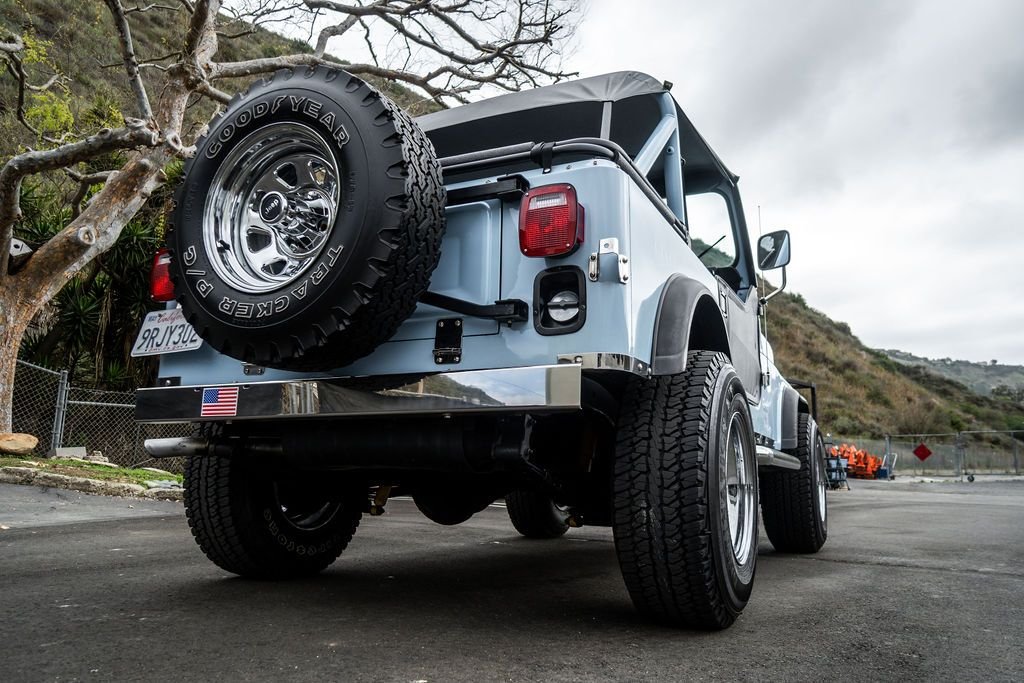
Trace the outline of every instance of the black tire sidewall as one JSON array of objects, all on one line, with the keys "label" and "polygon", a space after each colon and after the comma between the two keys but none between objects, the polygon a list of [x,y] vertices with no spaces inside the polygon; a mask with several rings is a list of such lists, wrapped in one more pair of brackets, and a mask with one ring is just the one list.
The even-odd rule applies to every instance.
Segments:
[{"label": "black tire sidewall", "polygon": [[552,497],[540,491],[524,490],[515,490],[506,495],[506,508],[513,525],[520,534],[529,538],[546,539],[559,538],[568,531],[570,515],[567,511],[560,509]]},{"label": "black tire sidewall", "polygon": [[296,560],[309,563],[312,569],[318,570],[323,563],[333,560],[351,539],[355,524],[352,518],[361,516],[351,508],[351,500],[342,498],[341,505],[331,518],[316,529],[300,529],[291,524],[285,516],[276,493],[274,480],[247,468],[241,468],[240,477],[236,484],[246,492],[237,498],[241,514],[248,522],[245,526],[254,543],[264,548],[265,556],[280,556],[284,567],[294,566]]},{"label": "black tire sidewall", "polygon": [[[352,287],[377,244],[386,198],[404,192],[404,182],[387,176],[387,169],[395,160],[377,152],[382,140],[395,132],[394,124],[375,126],[368,116],[369,108],[357,106],[340,85],[348,76],[339,72],[328,72],[326,77],[304,82],[296,77],[285,86],[259,88],[231,107],[213,126],[197,150],[176,208],[172,242],[175,285],[187,314],[195,314],[194,327],[235,330],[233,338],[242,333],[254,344],[264,339],[280,339],[285,328],[304,327],[322,322],[326,307],[339,306],[352,314],[358,305]],[[292,283],[261,294],[243,293],[217,277],[203,239],[203,219],[211,183],[221,163],[241,142],[264,126],[285,122],[302,123],[316,132],[330,145],[339,166],[341,193],[338,213],[330,235],[314,262]],[[330,86],[331,74],[337,74],[338,87],[323,87],[325,79]],[[369,131],[381,140],[364,140]],[[330,301],[320,302],[329,291]],[[368,154],[370,144],[376,151]]]},{"label": "black tire sidewall", "polygon": [[[708,491],[713,552],[717,580],[726,604],[738,615],[751,595],[756,567],[758,535],[758,495],[756,457],[753,438],[753,427],[742,384],[732,366],[727,364],[722,367],[716,382],[709,423],[707,451]],[[726,488],[728,432],[734,415],[738,417],[745,436],[744,448],[749,460],[754,459],[751,469],[754,477],[754,518],[749,561],[740,566],[736,561],[728,521]]]}]

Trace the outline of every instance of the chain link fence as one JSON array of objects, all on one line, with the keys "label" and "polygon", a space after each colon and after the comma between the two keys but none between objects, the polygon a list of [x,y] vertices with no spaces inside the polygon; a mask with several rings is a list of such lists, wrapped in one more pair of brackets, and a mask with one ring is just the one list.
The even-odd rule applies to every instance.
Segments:
[{"label": "chain link fence", "polygon": [[190,435],[192,428],[189,424],[155,425],[139,425],[134,420],[134,392],[118,392],[71,386],[66,371],[56,371],[18,360],[15,381],[13,408],[13,431],[33,434],[39,438],[38,453],[47,454],[59,447],[83,447],[89,455],[98,451],[111,462],[123,467],[154,465],[166,470],[181,472],[183,459],[163,459],[155,462],[143,449],[145,439]]},{"label": "chain link fence", "polygon": [[53,435],[55,428],[55,414],[61,387],[66,385],[66,374],[23,361],[17,360],[13,397],[12,416],[14,431],[32,434],[40,440],[36,450],[42,453],[48,452],[53,447]]},{"label": "chain link fence", "polygon": [[[871,439],[832,437],[835,444],[848,443],[882,459],[888,452],[890,465],[895,455],[894,474],[908,476],[957,476],[969,474],[1000,475],[1024,475],[1024,445],[1017,437],[1024,437],[1024,432],[963,432],[949,434],[903,435],[890,437],[888,445],[885,439]],[[913,453],[922,442],[931,453],[923,461]]]}]

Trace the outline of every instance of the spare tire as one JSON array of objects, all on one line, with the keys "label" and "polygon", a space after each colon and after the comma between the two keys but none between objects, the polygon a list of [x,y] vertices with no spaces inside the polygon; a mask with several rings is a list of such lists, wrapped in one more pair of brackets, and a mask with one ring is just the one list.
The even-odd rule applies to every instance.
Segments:
[{"label": "spare tire", "polygon": [[237,95],[200,140],[177,195],[168,242],[173,256],[172,279],[185,316],[203,339],[220,352],[253,364],[292,369],[320,370],[341,367],[365,355],[392,336],[416,306],[439,259],[444,225],[445,193],[433,146],[411,118],[388,98],[363,81],[342,71],[321,66],[280,72]]}]

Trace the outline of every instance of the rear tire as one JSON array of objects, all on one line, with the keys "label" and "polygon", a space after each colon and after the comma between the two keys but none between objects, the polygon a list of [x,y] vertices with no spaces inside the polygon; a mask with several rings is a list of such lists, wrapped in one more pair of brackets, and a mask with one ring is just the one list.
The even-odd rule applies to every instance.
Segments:
[{"label": "rear tire", "polygon": [[752,425],[742,384],[725,354],[702,351],[689,352],[686,369],[681,375],[634,379],[627,389],[620,418],[613,477],[613,529],[616,549],[626,586],[637,609],[646,616],[671,625],[713,630],[730,626],[745,607],[752,590],[757,553],[757,468]]},{"label": "rear tire", "polygon": [[789,452],[800,460],[801,469],[769,471],[761,474],[761,500],[765,531],[774,548],[779,552],[807,554],[816,553],[824,544],[827,538],[827,503],[826,490],[828,486],[824,461],[824,443],[814,420],[807,413],[798,416],[798,444],[796,449]]},{"label": "rear tire", "polygon": [[184,503],[189,526],[202,551],[218,566],[227,571],[249,578],[276,579],[306,576],[318,573],[335,561],[349,543],[360,521],[363,503],[358,490],[345,491],[335,480],[322,478],[316,481],[276,479],[234,457],[191,457],[186,462],[184,480]]},{"label": "rear tire", "polygon": [[506,506],[511,521],[516,530],[525,537],[533,539],[551,539],[563,536],[569,528],[569,513],[557,506],[550,496],[538,491],[516,490],[506,496]]}]

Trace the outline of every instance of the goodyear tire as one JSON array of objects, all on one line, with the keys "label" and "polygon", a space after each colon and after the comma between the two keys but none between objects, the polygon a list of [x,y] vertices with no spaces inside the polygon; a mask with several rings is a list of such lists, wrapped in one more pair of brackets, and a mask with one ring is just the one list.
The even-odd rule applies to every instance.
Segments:
[{"label": "goodyear tire", "polygon": [[172,279],[186,317],[203,339],[220,352],[254,364],[294,369],[339,368],[368,353],[391,336],[414,309],[438,261],[444,225],[444,188],[432,145],[415,123],[386,97],[358,78],[332,68],[312,67],[304,70],[282,71],[237,96],[200,141],[177,196],[169,243],[173,256]]},{"label": "goodyear tire", "polygon": [[244,457],[191,457],[185,464],[184,501],[188,523],[194,537],[204,554],[222,569],[248,578],[279,579],[313,575],[333,563],[350,542],[360,521],[367,490],[346,489],[341,481],[328,477],[293,479],[274,478],[257,468],[245,466]]},{"label": "goodyear tire", "polygon": [[827,540],[827,481],[824,462],[824,443],[816,424],[809,414],[799,414],[798,419],[798,447],[788,452],[800,459],[801,469],[766,472],[761,475],[761,500],[765,531],[772,544],[778,552],[808,554],[817,552]]},{"label": "goodyear tire", "polygon": [[703,351],[689,352],[686,369],[681,375],[633,379],[626,392],[620,417],[613,475],[613,537],[625,584],[635,606],[645,616],[669,625],[712,630],[729,627],[745,607],[752,590],[757,556],[757,468],[752,425],[743,386],[725,354]]}]

